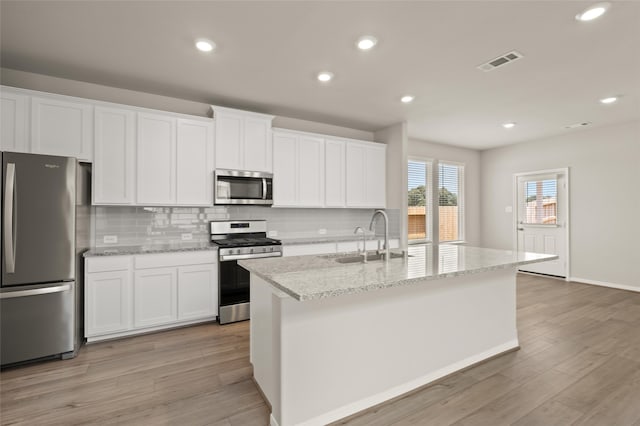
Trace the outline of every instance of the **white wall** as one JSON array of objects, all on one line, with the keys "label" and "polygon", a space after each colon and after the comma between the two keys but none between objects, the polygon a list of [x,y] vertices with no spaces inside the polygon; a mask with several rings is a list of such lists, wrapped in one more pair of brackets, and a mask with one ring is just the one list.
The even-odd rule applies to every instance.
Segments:
[{"label": "white wall", "polygon": [[570,168],[570,257],[571,277],[640,289],[640,121],[627,124],[575,131],[562,136],[483,151],[481,155],[481,189],[482,197],[481,210],[482,246],[508,249],[512,249],[514,228],[512,213],[505,213],[505,206],[513,206],[513,173],[566,167]]},{"label": "white wall", "polygon": [[409,139],[408,154],[409,158],[415,157],[429,159],[437,159],[440,161],[449,161],[461,163],[465,165],[464,199],[465,211],[465,240],[471,245],[479,246],[481,241],[480,222],[480,155],[479,151],[413,139]]},{"label": "white wall", "polygon": [[[210,104],[124,89],[44,75],[9,69],[0,68],[0,84],[9,86],[84,98],[173,112],[202,116],[211,116]],[[373,141],[373,133],[366,131],[287,117],[276,116],[272,126],[296,130],[326,134],[334,136]],[[267,113],[269,111],[255,111]]]}]

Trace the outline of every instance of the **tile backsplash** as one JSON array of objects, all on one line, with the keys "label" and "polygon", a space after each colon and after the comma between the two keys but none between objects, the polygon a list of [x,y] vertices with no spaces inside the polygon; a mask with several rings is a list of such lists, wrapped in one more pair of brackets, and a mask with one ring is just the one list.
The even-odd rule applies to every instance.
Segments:
[{"label": "tile backsplash", "polygon": [[[94,239],[96,247],[162,244],[181,241],[185,238],[195,241],[209,241],[208,224],[210,220],[233,220],[266,219],[268,230],[277,232],[276,238],[306,238],[318,236],[337,236],[352,235],[355,227],[360,226],[368,228],[374,209],[286,209],[255,206],[221,206],[201,208],[177,207],[121,207],[101,206],[94,208]],[[390,236],[396,238],[399,234],[399,210],[388,209]],[[376,231],[382,233],[382,221],[378,220]]]}]

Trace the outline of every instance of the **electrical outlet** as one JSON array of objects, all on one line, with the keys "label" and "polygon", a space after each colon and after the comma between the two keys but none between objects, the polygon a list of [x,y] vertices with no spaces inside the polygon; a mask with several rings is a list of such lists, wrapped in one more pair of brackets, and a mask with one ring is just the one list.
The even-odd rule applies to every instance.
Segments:
[{"label": "electrical outlet", "polygon": [[271,230],[273,231],[269,231],[268,234],[269,237],[274,238],[278,236],[278,232],[275,230]]},{"label": "electrical outlet", "polygon": [[318,229],[318,234],[322,235],[326,235],[327,234],[327,230],[325,228],[322,228]]},{"label": "electrical outlet", "polygon": [[103,243],[108,244],[115,244],[118,242],[118,238],[117,235],[105,235],[103,238]]},{"label": "electrical outlet", "polygon": [[181,239],[184,241],[189,241],[193,239],[193,237],[192,233],[182,233],[181,235]]}]

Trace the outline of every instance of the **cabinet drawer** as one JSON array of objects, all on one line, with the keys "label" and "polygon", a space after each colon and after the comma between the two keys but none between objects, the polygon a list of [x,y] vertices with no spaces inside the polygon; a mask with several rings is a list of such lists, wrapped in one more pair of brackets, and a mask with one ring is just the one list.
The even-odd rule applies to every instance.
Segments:
[{"label": "cabinet drawer", "polygon": [[125,270],[130,269],[130,264],[131,256],[107,256],[103,257],[95,257],[87,258],[85,264],[87,273],[103,272]]},{"label": "cabinet drawer", "polygon": [[164,267],[181,266],[212,263],[217,262],[217,251],[213,250],[207,250],[203,251],[196,251],[176,253],[148,254],[134,256],[134,268],[138,269],[159,268]]}]

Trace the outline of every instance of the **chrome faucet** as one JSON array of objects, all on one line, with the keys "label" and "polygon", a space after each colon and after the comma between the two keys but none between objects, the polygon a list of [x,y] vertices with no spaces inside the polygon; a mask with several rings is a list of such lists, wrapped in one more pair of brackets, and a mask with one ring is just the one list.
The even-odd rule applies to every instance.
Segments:
[{"label": "chrome faucet", "polygon": [[[388,261],[390,257],[389,246],[389,234],[388,221],[388,217],[385,211],[381,210],[376,210],[373,215],[370,223],[369,230],[373,232],[376,219],[379,214],[383,216],[385,229],[384,230],[384,247],[385,251],[384,255],[385,261]],[[379,243],[378,246],[379,248]]]},{"label": "chrome faucet", "polygon": [[[366,239],[365,231],[362,227],[359,226],[355,228],[354,233],[356,235],[359,231],[362,232],[363,242],[363,263],[367,263]],[[357,249],[358,255],[360,252],[359,245],[358,244]]]}]

